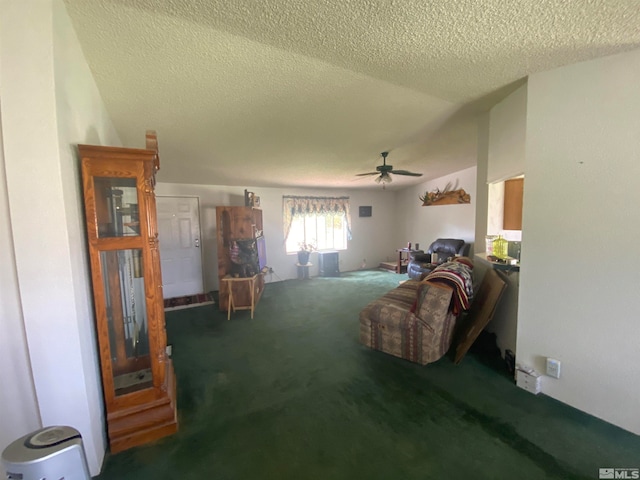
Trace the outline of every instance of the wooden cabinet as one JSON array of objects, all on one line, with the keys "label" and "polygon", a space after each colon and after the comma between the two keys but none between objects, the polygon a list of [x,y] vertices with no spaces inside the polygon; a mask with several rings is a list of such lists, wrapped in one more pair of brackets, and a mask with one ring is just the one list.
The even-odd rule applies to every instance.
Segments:
[{"label": "wooden cabinet", "polygon": [[524,178],[515,178],[504,182],[504,209],[503,230],[522,230],[523,189],[524,183]]},{"label": "wooden cabinet", "polygon": [[[264,289],[264,277],[262,270],[266,265],[266,257],[262,219],[262,210],[252,207],[242,207],[220,206],[216,208],[218,269],[219,287],[219,306],[222,311],[229,311],[229,288],[233,288],[233,303],[236,308],[255,306],[258,302]],[[257,276],[252,282],[236,282],[222,281],[224,277],[245,278]]]},{"label": "wooden cabinet", "polygon": [[110,450],[114,453],[176,432],[178,427],[175,397],[176,381],[171,361],[166,352],[166,337],[154,190],[156,171],[159,165],[155,134],[148,132],[146,149],[137,149],[84,145],[78,147],[81,159],[87,232],[90,256],[96,323]]}]

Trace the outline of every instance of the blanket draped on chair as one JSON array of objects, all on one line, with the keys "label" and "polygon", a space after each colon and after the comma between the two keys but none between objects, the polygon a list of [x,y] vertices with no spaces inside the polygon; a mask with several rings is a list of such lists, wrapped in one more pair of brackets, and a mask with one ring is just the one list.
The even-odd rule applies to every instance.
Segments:
[{"label": "blanket draped on chair", "polygon": [[454,289],[451,308],[452,313],[457,316],[464,310],[469,310],[473,295],[473,285],[471,272],[472,266],[471,262],[459,261],[454,260],[443,264],[437,267],[423,279],[423,282],[429,282],[442,283],[448,285]]}]

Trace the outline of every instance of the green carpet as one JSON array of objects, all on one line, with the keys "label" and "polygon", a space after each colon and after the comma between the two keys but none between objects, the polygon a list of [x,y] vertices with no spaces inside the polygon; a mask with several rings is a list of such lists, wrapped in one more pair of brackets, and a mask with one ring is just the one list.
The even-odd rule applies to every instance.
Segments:
[{"label": "green carpet", "polygon": [[289,479],[293,480],[364,479],[557,479],[598,478],[598,467],[640,467],[640,438],[544,396],[535,396],[517,388],[499,364],[469,353],[458,367],[447,357],[424,367],[366,348],[358,343],[358,313],[364,305],[394,287],[403,276],[381,271],[344,272],[340,278],[319,278],[268,284],[252,321],[248,310],[234,313],[230,322],[216,304],[167,313],[167,330],[177,376],[180,428],[177,434],[149,445],[107,456],[100,479]]}]

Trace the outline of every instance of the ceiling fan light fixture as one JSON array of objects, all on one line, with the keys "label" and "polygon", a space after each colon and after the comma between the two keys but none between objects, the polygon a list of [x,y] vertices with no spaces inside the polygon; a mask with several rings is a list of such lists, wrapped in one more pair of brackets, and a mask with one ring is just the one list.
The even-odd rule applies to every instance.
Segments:
[{"label": "ceiling fan light fixture", "polygon": [[405,170],[394,170],[392,165],[386,165],[386,159],[389,152],[382,152],[381,155],[383,159],[383,164],[376,167],[376,172],[369,172],[365,173],[357,174],[357,176],[364,176],[375,175],[380,174],[375,179],[375,183],[382,183],[384,189],[386,183],[390,183],[392,180],[392,176],[389,174],[395,174],[407,176],[422,176],[422,173],[416,173]]},{"label": "ceiling fan light fixture", "polygon": [[385,188],[387,183],[391,183],[392,182],[392,178],[389,174],[388,172],[384,172],[380,174],[380,176],[375,179],[376,183],[382,183],[383,191]]}]

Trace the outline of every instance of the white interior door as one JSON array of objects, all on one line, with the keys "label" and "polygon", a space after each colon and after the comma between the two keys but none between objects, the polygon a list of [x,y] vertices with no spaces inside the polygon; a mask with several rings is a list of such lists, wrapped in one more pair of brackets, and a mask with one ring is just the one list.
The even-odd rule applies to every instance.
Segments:
[{"label": "white interior door", "polygon": [[203,293],[202,259],[200,241],[199,203],[197,197],[166,197],[158,196],[156,200],[163,289],[163,298],[171,298],[188,295]]}]

